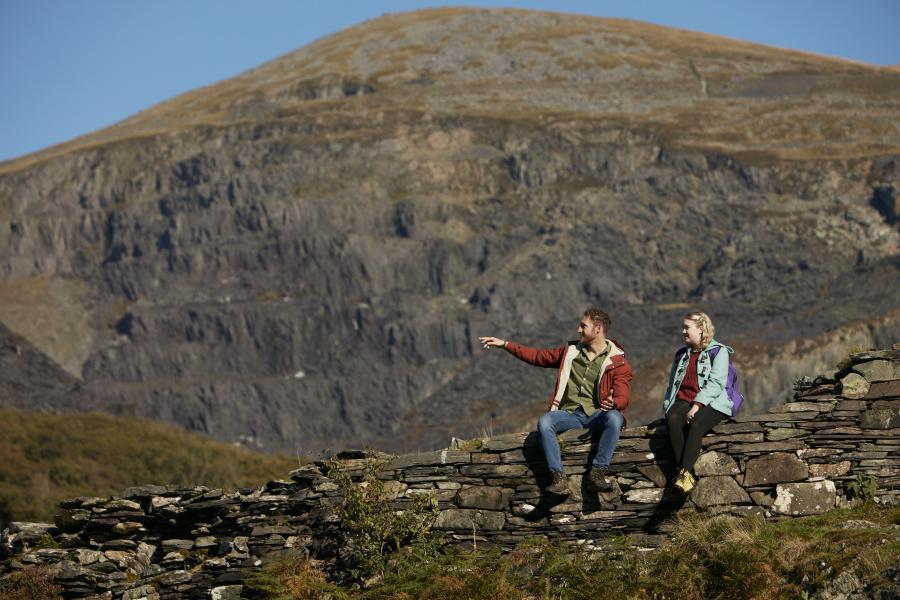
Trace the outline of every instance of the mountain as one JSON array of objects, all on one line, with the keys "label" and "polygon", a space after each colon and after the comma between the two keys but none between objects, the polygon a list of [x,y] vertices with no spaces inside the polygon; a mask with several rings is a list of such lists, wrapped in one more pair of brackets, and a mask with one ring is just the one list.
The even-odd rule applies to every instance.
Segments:
[{"label": "mountain", "polygon": [[655,418],[668,363],[679,342],[681,315],[694,306],[712,314],[722,341],[733,346],[751,411],[788,398],[792,379],[831,367],[855,346],[888,346],[900,338],[900,72],[884,68],[623,20],[512,10],[440,9],[386,16],[342,31],[229,80],[179,96],[111,127],[0,165],[0,321],[78,381],[91,408],[172,422],[219,439],[271,450],[307,453],[368,445],[390,451],[444,447],[449,437],[531,428],[552,386],[553,374],[477,348],[477,335],[494,335],[537,346],[570,339],[584,307],[598,303],[613,314],[612,336],[625,347],[636,369],[631,421]]}]

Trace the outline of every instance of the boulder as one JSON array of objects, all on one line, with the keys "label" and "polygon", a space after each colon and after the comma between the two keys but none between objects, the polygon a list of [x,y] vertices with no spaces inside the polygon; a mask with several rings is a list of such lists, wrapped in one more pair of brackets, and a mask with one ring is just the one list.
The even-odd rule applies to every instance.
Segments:
[{"label": "boulder", "polygon": [[842,397],[849,399],[858,399],[866,397],[869,391],[869,382],[862,376],[856,373],[850,373],[841,380],[842,388]]}]

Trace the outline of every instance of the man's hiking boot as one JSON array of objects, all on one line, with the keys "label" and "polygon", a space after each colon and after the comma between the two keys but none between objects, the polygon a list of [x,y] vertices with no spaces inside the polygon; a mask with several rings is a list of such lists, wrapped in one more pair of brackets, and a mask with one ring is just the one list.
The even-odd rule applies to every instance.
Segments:
[{"label": "man's hiking boot", "polygon": [[595,491],[604,493],[613,491],[614,487],[614,483],[613,478],[607,475],[607,467],[592,467],[589,472],[588,479],[590,485]]},{"label": "man's hiking boot", "polygon": [[552,481],[545,489],[546,493],[562,496],[568,496],[570,493],[567,480],[563,472],[557,472],[555,471],[552,473],[553,477]]},{"label": "man's hiking boot", "polygon": [[680,469],[673,487],[675,491],[687,496],[695,486],[695,479],[691,473],[684,469]]}]

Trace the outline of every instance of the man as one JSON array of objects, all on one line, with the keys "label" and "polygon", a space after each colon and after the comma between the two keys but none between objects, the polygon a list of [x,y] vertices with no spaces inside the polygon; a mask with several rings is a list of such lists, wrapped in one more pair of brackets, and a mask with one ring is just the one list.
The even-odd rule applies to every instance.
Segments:
[{"label": "man", "polygon": [[536,349],[493,337],[479,337],[479,341],[485,349],[500,346],[521,360],[536,366],[558,369],[556,386],[548,404],[548,412],[541,416],[538,422],[539,439],[553,479],[545,491],[566,497],[570,492],[563,468],[557,434],[572,429],[588,429],[601,434],[588,479],[589,483],[596,491],[607,492],[614,488],[613,479],[606,474],[625,419],[622,413],[628,405],[633,374],[620,345],[606,337],[611,321],[609,315],[599,308],[589,308],[584,313],[577,330],[581,340],[555,348]]}]

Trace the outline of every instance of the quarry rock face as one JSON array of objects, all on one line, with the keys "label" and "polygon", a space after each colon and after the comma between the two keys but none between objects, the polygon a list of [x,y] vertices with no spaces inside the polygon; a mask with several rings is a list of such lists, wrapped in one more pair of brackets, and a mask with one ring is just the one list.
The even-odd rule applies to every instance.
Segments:
[{"label": "quarry rock face", "polygon": [[[516,364],[498,353],[482,355],[473,338],[493,334],[532,345],[559,345],[572,336],[583,308],[603,305],[614,316],[610,334],[624,346],[637,372],[630,415],[635,424],[656,418],[683,311],[698,306],[712,314],[723,341],[735,347],[750,412],[784,401],[792,380],[835,363],[854,346],[888,345],[900,337],[900,241],[895,200],[900,181],[900,75],[893,71],[629,22],[531,12],[443,9],[383,17],[317,42],[231,80],[172,99],[113,127],[30,156],[0,164],[0,322],[67,374],[83,399],[44,400],[52,409],[92,409],[169,421],[225,441],[307,455],[349,445],[401,450],[438,448],[451,438],[530,428],[553,384],[548,373]],[[12,345],[1,378],[24,367]],[[21,387],[0,399],[4,405],[28,405]],[[887,373],[874,364],[873,385]]]}]

